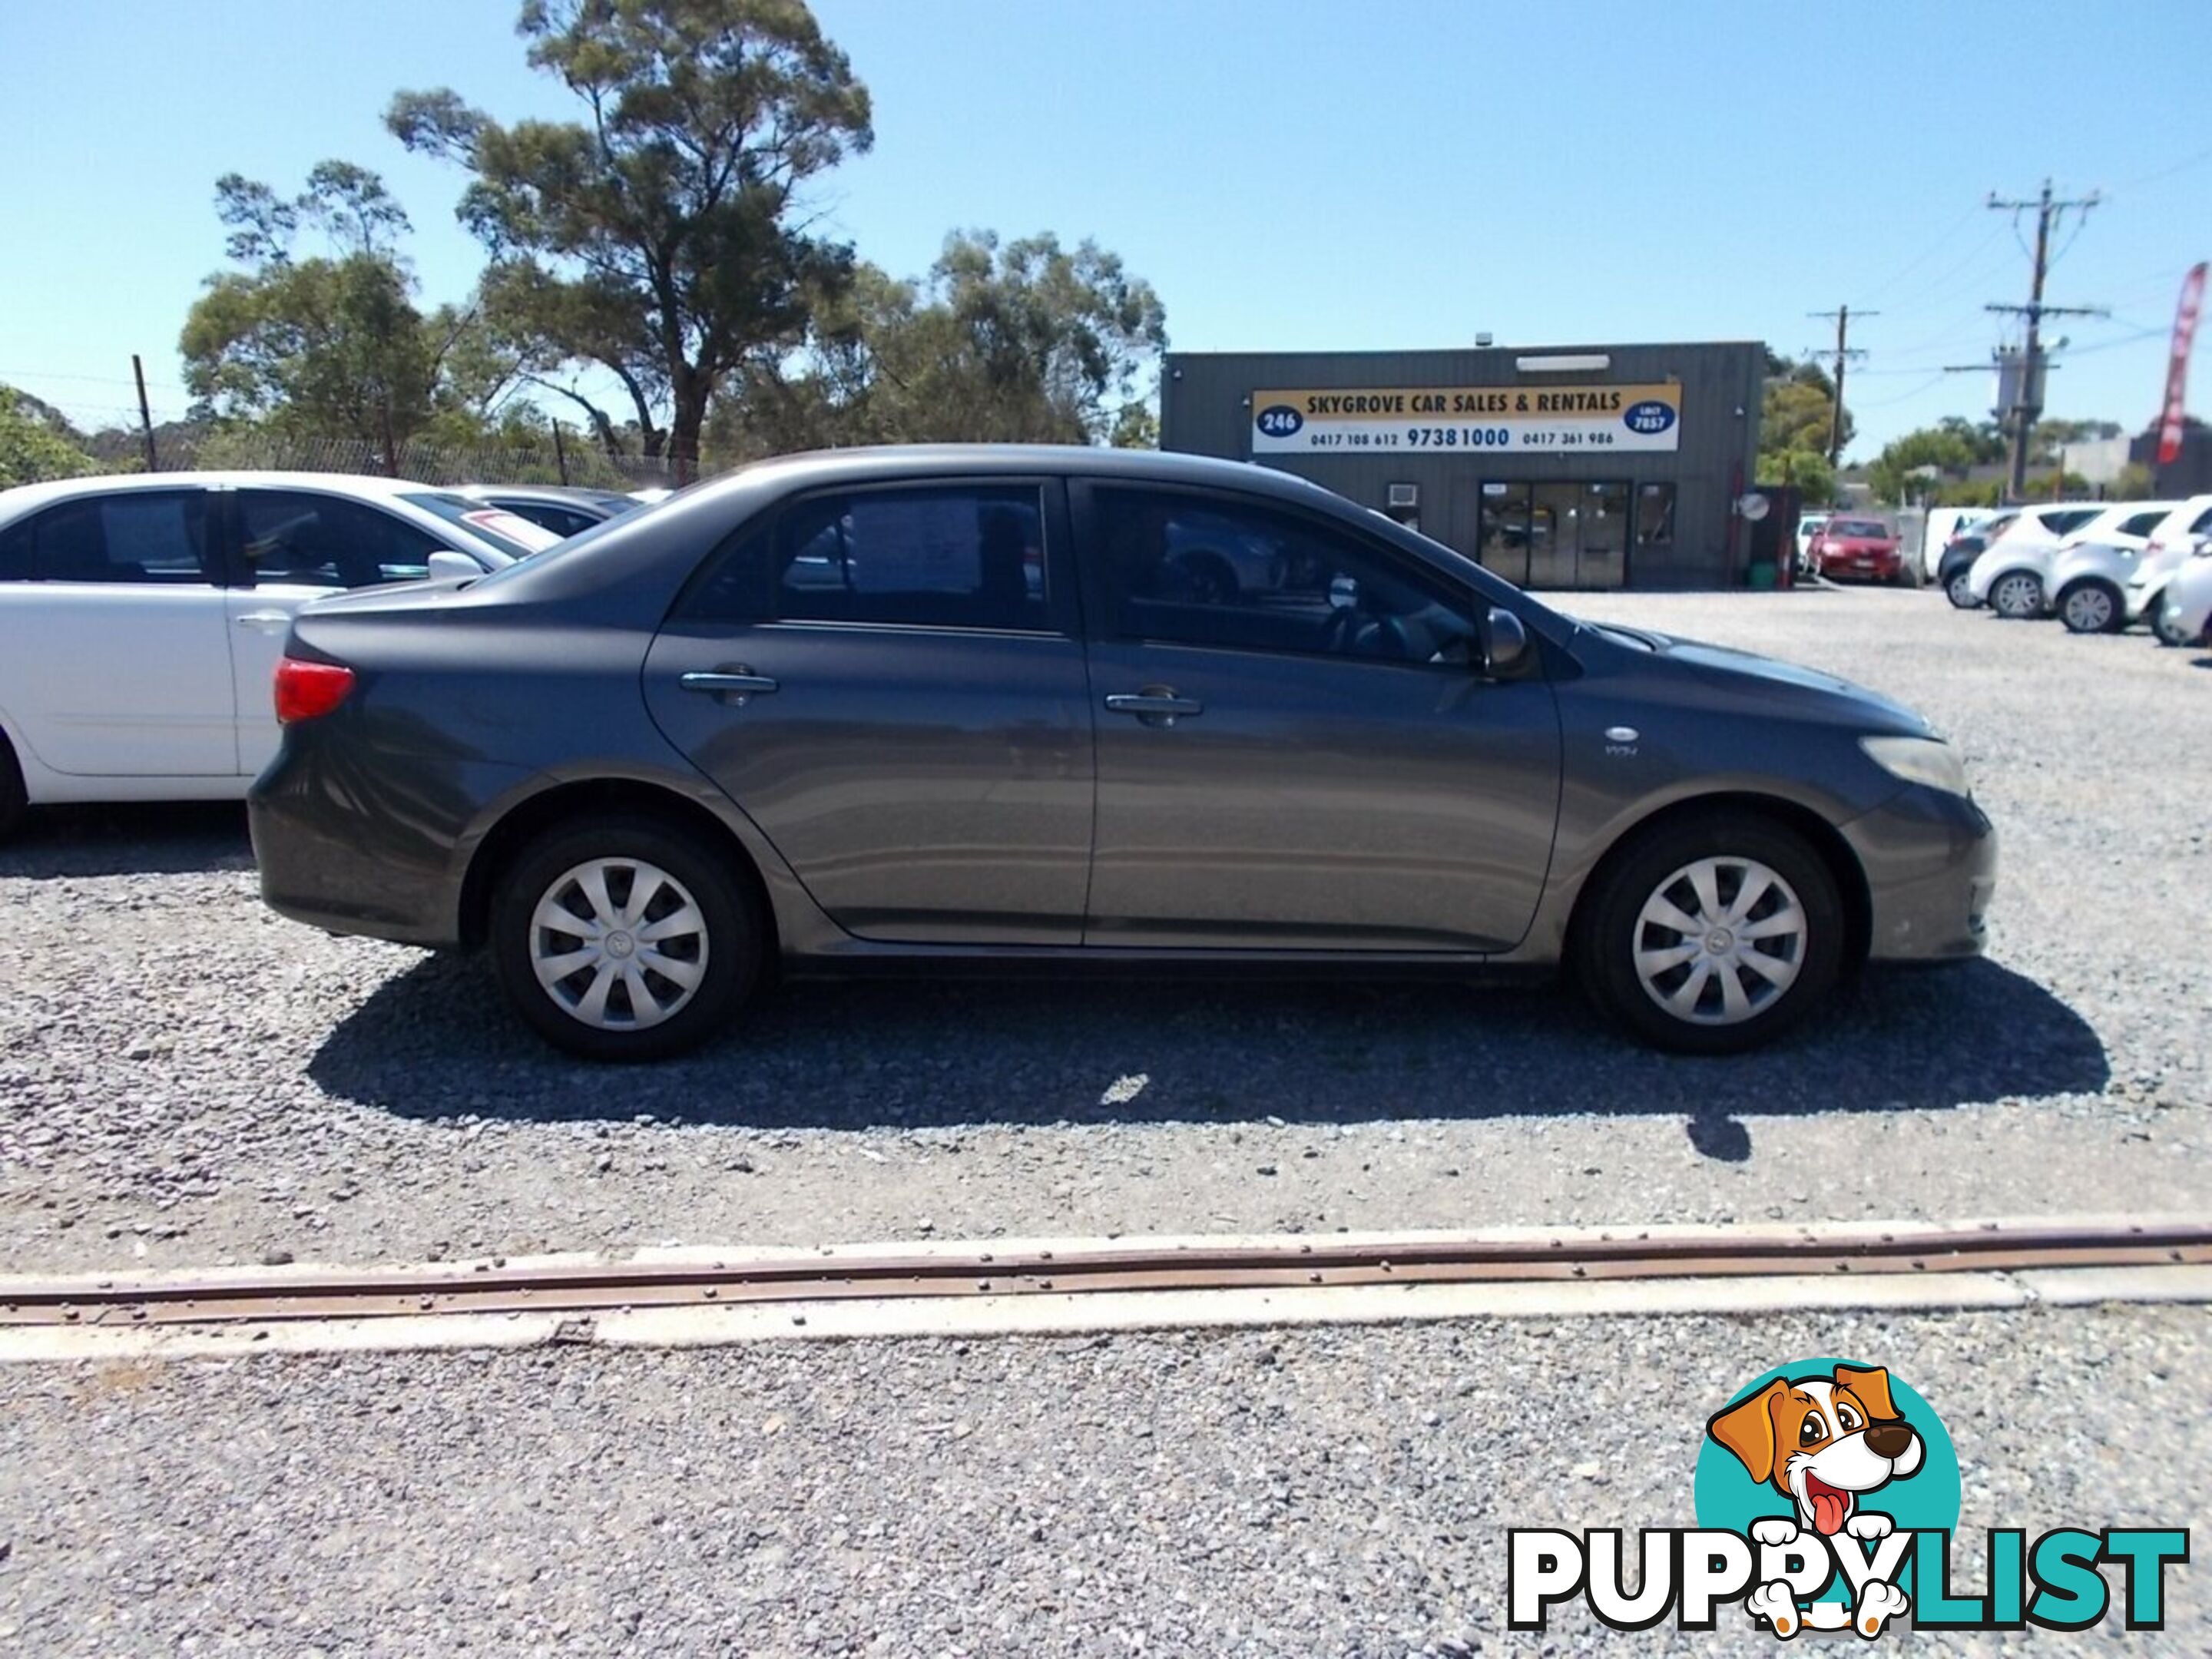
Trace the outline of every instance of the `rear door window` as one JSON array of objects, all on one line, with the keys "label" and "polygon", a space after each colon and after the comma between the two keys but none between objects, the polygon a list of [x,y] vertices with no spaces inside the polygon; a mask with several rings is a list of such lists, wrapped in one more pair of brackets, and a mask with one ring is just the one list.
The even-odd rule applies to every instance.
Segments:
[{"label": "rear door window", "polygon": [[28,526],[29,571],[35,580],[51,581],[198,586],[210,580],[207,495],[202,489],[181,490],[137,490],[64,501],[39,514]]},{"label": "rear door window", "polygon": [[1036,486],[962,485],[848,492],[805,499],[783,513],[770,533],[749,532],[720,557],[684,610],[703,620],[818,622],[1007,630],[1050,629],[1042,498]]},{"label": "rear door window", "polygon": [[2166,515],[2166,509],[2154,509],[2127,518],[2118,527],[2119,532],[2132,537],[2146,537],[2152,533]]},{"label": "rear door window", "polygon": [[346,498],[312,491],[264,489],[237,491],[240,545],[246,574],[252,584],[290,584],[351,589],[426,576],[429,556],[439,545],[431,536],[395,515]]}]

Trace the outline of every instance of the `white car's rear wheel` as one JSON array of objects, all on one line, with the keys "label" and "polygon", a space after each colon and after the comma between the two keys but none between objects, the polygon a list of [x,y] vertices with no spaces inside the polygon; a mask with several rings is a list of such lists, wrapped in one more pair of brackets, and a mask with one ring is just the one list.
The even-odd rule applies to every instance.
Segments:
[{"label": "white car's rear wheel", "polygon": [[2030,572],[2014,571],[2000,577],[1990,591],[1990,607],[2001,617],[2015,620],[2030,619],[2043,613],[2043,586],[2040,579]]},{"label": "white car's rear wheel", "polygon": [[2106,582],[2087,579],[2071,585],[2057,598],[2057,611],[2067,630],[2078,634],[2092,634],[2115,631],[2121,626],[2124,617],[2124,600],[2118,591]]}]

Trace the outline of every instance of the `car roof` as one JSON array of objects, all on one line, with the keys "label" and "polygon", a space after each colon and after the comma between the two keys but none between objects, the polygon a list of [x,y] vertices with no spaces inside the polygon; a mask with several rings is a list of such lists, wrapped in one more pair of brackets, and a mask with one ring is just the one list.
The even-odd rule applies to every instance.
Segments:
[{"label": "car roof", "polygon": [[729,483],[771,483],[778,489],[807,487],[815,483],[856,483],[912,474],[941,477],[1056,474],[1255,489],[1292,498],[1342,500],[1334,494],[1292,474],[1254,463],[1177,453],[1072,445],[1013,444],[922,444],[868,447],[805,452],[757,461],[705,486],[704,494]]},{"label": "car roof", "polygon": [[360,496],[381,498],[441,488],[416,481],[368,475],[252,470],[222,470],[95,475],[22,485],[0,492],[0,516],[12,516],[14,511],[91,495],[185,487],[275,487],[318,489]]}]

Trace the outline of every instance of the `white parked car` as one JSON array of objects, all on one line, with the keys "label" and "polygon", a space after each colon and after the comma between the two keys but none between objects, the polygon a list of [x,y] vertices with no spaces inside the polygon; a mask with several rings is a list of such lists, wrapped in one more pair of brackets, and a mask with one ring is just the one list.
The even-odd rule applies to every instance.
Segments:
[{"label": "white parked car", "polygon": [[2178,645],[2186,642],[2166,634],[2162,599],[2167,584],[2203,538],[2212,536],[2212,493],[2191,497],[2173,510],[2152,533],[2126,585],[2126,622],[2130,624],[2139,621],[2148,623],[2163,644]]},{"label": "white parked car", "polygon": [[1933,583],[1940,580],[1939,572],[1943,554],[1954,539],[1997,516],[1995,509],[1971,507],[1934,507],[1927,510],[1923,530],[1922,560],[1924,580]]},{"label": "white parked car", "polygon": [[2119,631],[2126,623],[2125,586],[2154,531],[2179,502],[2164,501],[2128,507],[2097,520],[2065,539],[2050,559],[2044,580],[2051,609],[2069,631],[2082,634]]},{"label": "white parked car", "polygon": [[559,539],[514,515],[429,485],[348,476],[239,471],[72,479],[0,491],[0,831],[29,804],[240,798],[278,746],[271,681],[295,610],[312,599],[352,587],[495,569]]},{"label": "white parked car", "polygon": [[1795,533],[1795,570],[1799,575],[1809,573],[1810,544],[1834,515],[1832,512],[1801,513]]},{"label": "white parked car", "polygon": [[2165,587],[2159,627],[2160,638],[2172,643],[2186,646],[2203,643],[2212,620],[2212,542],[2207,542],[2179,566]]},{"label": "white parked car", "polygon": [[2044,615],[2049,564],[2060,544],[2110,515],[2112,509],[2098,504],[2063,503],[2021,510],[2013,522],[1990,543],[1969,569],[1966,586],[1972,603],[1987,605],[2002,617],[2021,620]]}]

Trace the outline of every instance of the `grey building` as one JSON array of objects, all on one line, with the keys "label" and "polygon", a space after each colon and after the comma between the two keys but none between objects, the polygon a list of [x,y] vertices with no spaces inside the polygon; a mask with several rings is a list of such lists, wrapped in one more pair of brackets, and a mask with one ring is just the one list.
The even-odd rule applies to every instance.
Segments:
[{"label": "grey building", "polygon": [[1370,352],[1169,353],[1163,368],[1162,447],[1258,463],[1290,471],[1409,523],[1521,585],[1540,588],[1694,587],[1741,585],[1750,575],[1753,526],[1735,510],[1754,477],[1765,350],[1755,341],[1690,343]]}]

